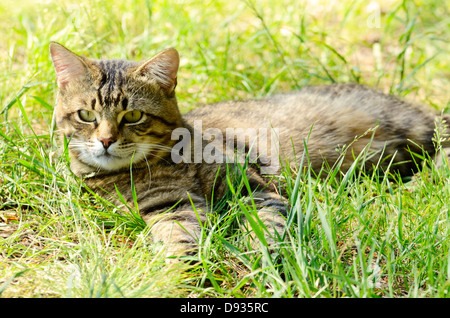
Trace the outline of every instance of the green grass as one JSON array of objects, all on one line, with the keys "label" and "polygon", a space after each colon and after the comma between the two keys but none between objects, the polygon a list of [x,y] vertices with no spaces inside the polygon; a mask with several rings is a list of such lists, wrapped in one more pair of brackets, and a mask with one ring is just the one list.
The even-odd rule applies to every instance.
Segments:
[{"label": "green grass", "polygon": [[[350,170],[343,178],[316,179],[307,171],[283,171],[280,178],[288,194],[291,205],[285,242],[276,253],[248,251],[247,232],[239,230],[242,215],[253,216],[253,209],[242,204],[244,198],[230,194],[225,199],[228,203],[218,207],[222,213],[210,217],[200,243],[199,262],[194,265],[166,266],[160,245],[150,243],[146,225],[130,211],[119,212],[114,206],[90,193],[68,170],[68,159],[54,133],[52,112],[55,96],[55,78],[48,52],[48,41],[57,41],[78,52],[92,57],[146,59],[166,47],[175,46],[182,56],[177,92],[182,113],[202,104],[221,100],[260,97],[309,85],[337,82],[359,82],[446,112],[450,106],[450,9],[448,1],[378,1],[380,8],[379,20],[365,1],[128,1],[7,1],[0,2],[0,223],[0,295],[7,297],[448,297],[450,290],[450,170],[448,166],[437,168],[432,161],[410,181]],[[251,229],[259,236],[263,230],[255,219]],[[245,187],[245,179],[236,178],[229,185]]]}]

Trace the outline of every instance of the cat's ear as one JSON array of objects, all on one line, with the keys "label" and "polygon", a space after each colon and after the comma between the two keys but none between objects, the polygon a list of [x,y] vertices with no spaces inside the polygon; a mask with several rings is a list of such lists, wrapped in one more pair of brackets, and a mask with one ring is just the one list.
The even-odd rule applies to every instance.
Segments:
[{"label": "cat's ear", "polygon": [[87,76],[88,69],[87,65],[83,61],[81,57],[80,57],[63,46],[55,42],[51,42],[49,47],[51,56],[56,73],[57,81],[59,88],[65,88],[68,83],[72,81],[81,79]]},{"label": "cat's ear", "polygon": [[179,66],[179,55],[176,49],[170,48],[161,52],[149,60],[145,61],[137,68],[135,72],[142,76],[146,77],[150,79],[155,79],[160,86],[167,92],[172,92],[175,88],[177,84],[177,74]]}]

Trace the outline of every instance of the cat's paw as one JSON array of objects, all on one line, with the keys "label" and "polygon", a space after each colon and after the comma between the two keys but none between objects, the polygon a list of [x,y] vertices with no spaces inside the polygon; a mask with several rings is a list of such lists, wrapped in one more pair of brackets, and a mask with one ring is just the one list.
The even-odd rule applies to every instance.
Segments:
[{"label": "cat's paw", "polygon": [[[286,220],[277,210],[270,208],[266,207],[258,210],[258,216],[259,220],[254,220],[253,224],[257,225],[259,229],[253,229],[250,223],[247,219],[244,226],[250,230],[250,247],[255,250],[259,249],[261,246],[265,246],[270,250],[277,250],[282,241],[283,234],[285,230],[286,224]],[[261,237],[264,236],[264,239]],[[258,234],[255,232],[259,232]]]}]

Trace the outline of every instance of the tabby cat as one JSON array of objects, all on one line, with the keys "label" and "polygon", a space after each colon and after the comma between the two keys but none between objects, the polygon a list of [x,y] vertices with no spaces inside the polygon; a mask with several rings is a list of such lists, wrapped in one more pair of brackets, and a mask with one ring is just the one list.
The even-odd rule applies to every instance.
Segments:
[{"label": "tabby cat", "polygon": [[[87,185],[109,199],[118,201],[117,189],[133,207],[132,181],[135,188],[140,215],[151,228],[152,239],[166,243],[167,254],[175,257],[195,252],[201,228],[212,205],[227,192],[226,172],[228,160],[193,160],[211,145],[206,135],[201,137],[198,149],[196,124],[201,123],[201,130],[219,132],[225,134],[229,128],[256,129],[258,137],[262,128],[277,129],[276,140],[269,138],[267,143],[260,143],[256,149],[251,139],[234,136],[231,144],[222,139],[214,145],[215,158],[228,156],[230,148],[240,147],[245,155],[257,149],[256,155],[262,166],[259,155],[269,157],[266,166],[280,158],[280,162],[297,166],[303,156],[305,139],[311,168],[318,173],[325,162],[332,166],[339,158],[343,158],[341,168],[344,172],[354,162],[354,158],[370,143],[370,155],[365,162],[365,168],[370,169],[375,166],[384,169],[390,164],[403,175],[413,174],[416,165],[409,150],[419,152],[423,150],[434,156],[433,137],[438,116],[430,111],[421,109],[397,98],[356,84],[341,84],[304,88],[299,91],[277,95],[260,100],[228,101],[202,107],[182,116],[179,111],[175,94],[179,64],[179,53],[171,47],[146,61],[138,62],[123,60],[96,60],[76,55],[62,45],[52,42],[50,50],[57,77],[58,91],[55,113],[56,122],[63,138],[68,141],[72,172],[84,179]],[[287,201],[279,193],[276,186],[263,174],[257,161],[246,170],[254,200],[258,206],[258,215],[266,226],[268,244],[274,244],[277,235],[282,235],[288,208]],[[188,132],[187,146],[176,157],[173,150],[180,142],[182,134],[173,134],[177,131]],[[339,149],[348,146],[342,157]]]}]

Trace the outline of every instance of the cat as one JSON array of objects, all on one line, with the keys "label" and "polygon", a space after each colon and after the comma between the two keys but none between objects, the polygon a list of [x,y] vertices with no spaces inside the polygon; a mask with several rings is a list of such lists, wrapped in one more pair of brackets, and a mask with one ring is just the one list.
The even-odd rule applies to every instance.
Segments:
[{"label": "cat", "polygon": [[[338,84],[306,87],[298,91],[283,93],[257,100],[227,101],[200,107],[182,116],[179,110],[175,92],[180,55],[174,48],[170,48],[143,62],[123,60],[97,60],[77,55],[59,43],[51,42],[50,53],[56,73],[58,90],[55,111],[56,122],[62,138],[68,141],[71,170],[89,186],[103,196],[120,204],[117,189],[132,207],[134,186],[140,215],[151,228],[152,239],[165,243],[169,260],[196,252],[197,243],[207,216],[215,202],[224,196],[227,190],[227,167],[235,166],[229,159],[238,151],[248,160],[250,153],[254,160],[245,171],[249,186],[254,201],[258,208],[258,216],[267,229],[264,243],[272,247],[283,234],[289,209],[288,202],[268,175],[261,172],[264,167],[277,168],[286,164],[298,169],[307,143],[310,168],[318,174],[326,162],[330,167],[342,158],[341,169],[344,173],[352,164],[356,156],[369,148],[371,155],[367,157],[363,168],[395,169],[402,175],[412,175],[416,170],[418,159],[410,151],[435,155],[434,135],[436,123],[449,122],[448,116],[443,118],[433,112],[359,84]],[[231,139],[218,138],[228,132],[234,133]],[[240,138],[242,131],[252,131],[253,135]],[[256,148],[253,137],[264,139]],[[254,236],[255,247],[260,243]]]}]

